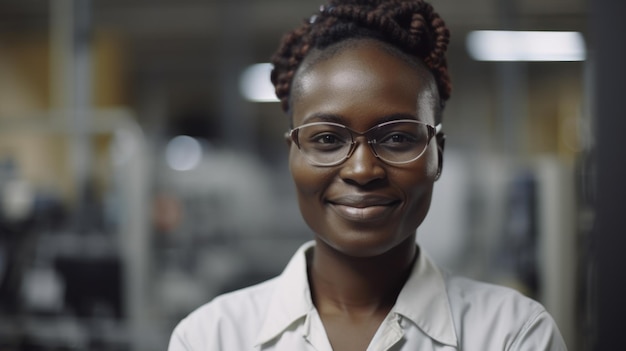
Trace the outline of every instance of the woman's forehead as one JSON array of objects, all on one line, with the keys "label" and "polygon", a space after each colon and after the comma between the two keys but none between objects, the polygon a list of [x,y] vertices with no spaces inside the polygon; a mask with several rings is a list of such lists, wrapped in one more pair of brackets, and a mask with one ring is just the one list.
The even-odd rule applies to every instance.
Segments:
[{"label": "woman's forehead", "polygon": [[[376,39],[366,38],[352,38],[332,45],[324,49],[317,49],[311,50],[298,69],[295,74],[292,82],[291,95],[292,100],[297,99],[302,92],[304,80],[302,78],[307,76],[310,72],[321,65],[326,69],[336,69],[337,74],[341,74],[340,70],[345,70],[353,68],[358,69],[356,65],[365,63],[361,60],[361,62],[341,60],[332,60],[340,56],[349,56],[355,52],[359,52],[358,57],[363,58],[363,53],[367,52],[370,59],[366,64],[370,66],[370,69],[375,69],[385,65],[392,65],[395,67],[386,67],[398,70],[411,70],[415,74],[410,74],[421,82],[420,84],[433,89],[438,96],[437,89],[435,80],[433,75],[420,58],[410,56],[394,46]],[[336,65],[345,65],[341,69],[337,69]]]},{"label": "woman's forehead", "polygon": [[374,119],[393,114],[408,114],[426,118],[428,123],[432,123],[437,97],[437,90],[434,80],[425,68],[408,63],[380,48],[379,44],[364,43],[335,52],[333,56],[318,61],[306,69],[300,70],[294,79],[291,105],[293,122],[298,124],[317,114],[332,114],[349,116],[372,117],[372,123],[377,123]]}]

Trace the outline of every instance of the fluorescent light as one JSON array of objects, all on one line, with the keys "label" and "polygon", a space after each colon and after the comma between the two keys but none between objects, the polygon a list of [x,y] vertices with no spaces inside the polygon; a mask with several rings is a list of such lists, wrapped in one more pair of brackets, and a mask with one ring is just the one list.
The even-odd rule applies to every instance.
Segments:
[{"label": "fluorescent light", "polygon": [[582,34],[578,32],[534,31],[486,31],[474,31],[469,33],[466,39],[466,45],[470,55],[473,59],[481,61],[583,61],[586,57],[585,43]]},{"label": "fluorescent light", "polygon": [[279,101],[276,96],[274,91],[274,87],[270,79],[270,73],[272,69],[272,65],[269,63],[258,63],[250,66],[244,70],[240,77],[240,89],[241,93],[247,100],[255,102],[275,102]]}]

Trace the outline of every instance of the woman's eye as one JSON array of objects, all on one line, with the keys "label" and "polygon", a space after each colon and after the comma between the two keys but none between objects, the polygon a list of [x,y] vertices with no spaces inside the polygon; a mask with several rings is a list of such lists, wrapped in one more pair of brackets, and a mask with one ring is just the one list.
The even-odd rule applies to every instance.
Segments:
[{"label": "woman's eye", "polygon": [[321,134],[323,135],[319,135],[314,139],[316,143],[324,144],[334,144],[342,141],[333,134]]},{"label": "woman's eye", "polygon": [[381,143],[398,143],[396,144],[405,143],[412,143],[416,141],[416,137],[412,136],[402,133],[395,133],[397,134],[393,134],[389,135],[382,140]]}]

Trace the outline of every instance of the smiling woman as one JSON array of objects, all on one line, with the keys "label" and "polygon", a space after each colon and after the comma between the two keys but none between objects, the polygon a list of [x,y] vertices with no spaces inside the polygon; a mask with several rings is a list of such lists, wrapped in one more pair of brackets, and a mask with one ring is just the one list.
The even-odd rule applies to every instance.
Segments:
[{"label": "smiling woman", "polygon": [[[390,163],[366,145],[382,145],[358,136],[349,156],[344,158],[341,163],[331,167],[321,167],[311,163],[301,148],[291,147],[290,167],[296,186],[301,211],[306,222],[320,238],[320,242],[353,256],[377,256],[385,253],[403,241],[414,242],[415,231],[426,215],[430,202],[433,184],[441,164],[438,154],[443,147],[436,144],[435,139],[429,138],[428,126],[434,131],[436,105],[433,98],[437,93],[432,77],[417,63],[410,64],[396,56],[388,54],[379,41],[368,39],[350,39],[325,49],[337,52],[321,62],[318,52],[311,52],[294,78],[297,93],[291,103],[292,123],[296,126],[324,120],[327,115],[353,130],[364,131],[392,120],[398,129],[398,119],[419,122],[411,125],[424,127],[422,140],[430,139],[416,154],[422,157],[410,157],[402,164]],[[390,149],[390,157],[403,159],[405,152],[401,149]],[[406,256],[409,261],[414,257],[415,245],[406,245]],[[308,60],[318,61],[313,65],[307,65]]]},{"label": "smiling woman", "polygon": [[435,184],[442,170],[445,138],[441,128],[443,109],[451,91],[445,56],[449,31],[430,5],[420,0],[341,1],[335,0],[285,37],[274,59],[272,80],[292,128],[286,135],[291,173],[295,184],[301,214],[314,233],[314,241],[304,244],[280,276],[264,283],[221,296],[193,312],[178,325],[171,338],[170,350],[540,350],[566,350],[555,323],[541,305],[512,290],[453,276],[441,271],[416,244],[416,231],[428,213]]}]

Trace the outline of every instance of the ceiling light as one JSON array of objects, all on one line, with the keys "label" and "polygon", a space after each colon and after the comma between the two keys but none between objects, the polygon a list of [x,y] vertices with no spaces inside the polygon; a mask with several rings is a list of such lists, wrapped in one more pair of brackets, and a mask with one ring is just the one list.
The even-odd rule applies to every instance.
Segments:
[{"label": "ceiling light", "polygon": [[471,31],[466,38],[466,45],[469,53],[472,58],[479,61],[583,61],[586,57],[585,43],[582,34],[578,32],[536,31],[484,31]]},{"label": "ceiling light", "polygon": [[277,102],[278,100],[275,94],[274,87],[270,79],[270,73],[273,66],[269,63],[257,63],[259,64],[254,64],[246,68],[240,77],[240,91],[244,98],[250,101],[257,102]]}]

